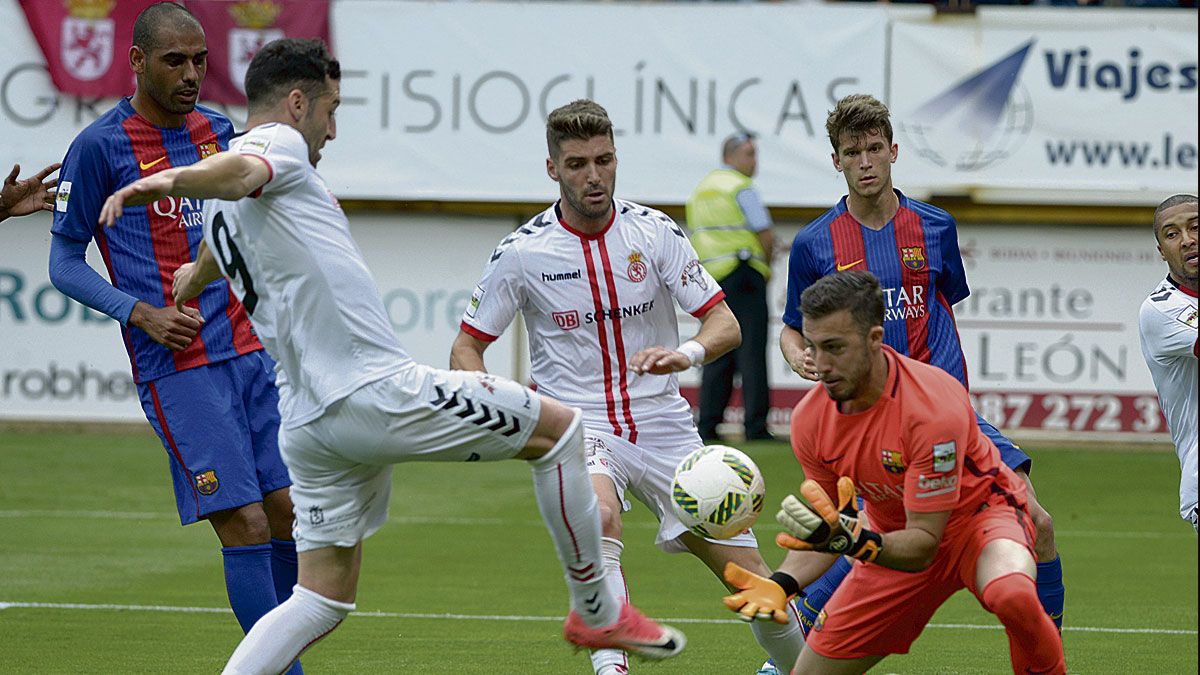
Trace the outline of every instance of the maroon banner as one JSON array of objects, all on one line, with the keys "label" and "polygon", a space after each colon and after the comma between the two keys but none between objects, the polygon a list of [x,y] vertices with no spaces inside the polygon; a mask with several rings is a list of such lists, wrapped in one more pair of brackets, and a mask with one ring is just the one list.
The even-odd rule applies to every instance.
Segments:
[{"label": "maroon banner", "polygon": [[128,62],[128,52],[132,42],[133,23],[139,13],[157,0],[25,0],[20,0],[21,5],[31,30],[43,53],[54,85],[61,92],[84,97],[117,97],[132,94],[135,88],[135,79]]},{"label": "maroon banner", "polygon": [[[159,0],[19,0],[31,30],[42,51],[55,87],[61,92],[72,95],[97,98],[126,96],[133,93],[136,83],[128,64],[128,51],[131,46],[134,20],[142,10]],[[187,0],[181,3],[195,15],[204,28],[209,51],[207,76],[201,90],[201,100],[229,104],[244,104],[246,100],[243,88],[244,76],[251,59],[264,44],[281,37],[320,38],[330,44],[330,0]]]},{"label": "maroon banner", "polygon": [[329,0],[187,0],[184,4],[199,20],[205,30],[209,53],[207,77],[201,91],[201,99],[228,104],[245,104],[244,77],[252,57],[266,44],[278,38],[320,38],[330,45]]}]

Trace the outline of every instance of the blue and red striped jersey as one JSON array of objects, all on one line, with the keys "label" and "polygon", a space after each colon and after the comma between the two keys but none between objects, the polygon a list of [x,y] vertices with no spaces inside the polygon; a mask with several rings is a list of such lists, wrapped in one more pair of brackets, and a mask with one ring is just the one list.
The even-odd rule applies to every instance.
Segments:
[{"label": "blue and red striped jersey", "polygon": [[[85,242],[95,239],[114,287],[157,308],[170,305],[174,270],[193,259],[202,237],[202,201],[168,197],[150,205],[125,208],[122,216],[112,228],[100,228],[96,221],[108,195],[137,179],[173,167],[193,164],[226,148],[234,130],[231,121],[214,111],[200,106],[187,115],[183,127],[167,129],[157,127],[136,113],[129,100],[125,99],[86,128],[73,140],[60,170],[59,190],[52,233]],[[183,370],[220,361],[262,349],[243,307],[233,295],[224,277],[207,287],[200,296],[187,304],[199,310],[206,321],[197,337],[187,349],[175,353],[153,341],[146,333],[126,325],[122,330],[135,381],[141,383]]]},{"label": "blue and red striped jersey", "polygon": [[845,198],[799,232],[793,242],[789,262],[787,302],[783,316],[784,324],[801,330],[800,297],[804,290],[824,275],[852,269],[868,270],[878,278],[885,294],[886,309],[884,342],[900,353],[941,368],[967,385],[965,361],[951,306],[970,294],[957,238],[956,224],[952,216],[944,210],[905,196],[897,190],[900,206],[893,220],[878,231],[862,226],[848,211]]}]

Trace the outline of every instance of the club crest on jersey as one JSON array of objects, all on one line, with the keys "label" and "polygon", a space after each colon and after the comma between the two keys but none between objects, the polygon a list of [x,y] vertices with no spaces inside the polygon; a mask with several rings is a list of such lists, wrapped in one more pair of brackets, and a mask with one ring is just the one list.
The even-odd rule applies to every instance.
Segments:
[{"label": "club crest on jersey", "polygon": [[698,286],[703,290],[706,290],[708,286],[701,263],[697,259],[693,259],[686,264],[681,275],[681,284],[685,287],[691,284]]},{"label": "club crest on jersey", "polygon": [[563,330],[572,330],[580,327],[580,317],[576,310],[559,312],[553,312],[552,317],[557,325]]},{"label": "club crest on jersey", "polygon": [[194,475],[197,492],[203,495],[212,495],[219,489],[219,481],[214,470],[203,471]]},{"label": "club crest on jersey", "polygon": [[637,283],[641,282],[646,278],[648,271],[646,264],[642,260],[642,254],[637,251],[632,251],[627,259],[629,264],[627,270],[627,275],[630,281]]},{"label": "club crest on jersey", "polygon": [[884,449],[882,451],[882,464],[884,469],[890,473],[899,474],[905,472],[905,467],[901,453],[899,451]]},{"label": "club crest on jersey", "polygon": [[923,246],[913,246],[911,247],[901,247],[901,260],[905,267],[911,270],[918,271],[926,267],[926,260]]},{"label": "club crest on jersey", "polygon": [[200,158],[203,159],[216,154],[220,152],[220,148],[217,142],[202,143],[197,147]]}]

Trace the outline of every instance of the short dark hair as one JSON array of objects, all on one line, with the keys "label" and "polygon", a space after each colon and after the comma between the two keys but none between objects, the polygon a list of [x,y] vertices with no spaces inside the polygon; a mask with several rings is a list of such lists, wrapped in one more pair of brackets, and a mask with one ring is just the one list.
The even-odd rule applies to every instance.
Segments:
[{"label": "short dark hair", "polygon": [[203,32],[201,24],[189,10],[174,2],[159,2],[144,9],[136,18],[133,28],[133,44],[145,53],[149,53],[160,47],[161,43],[159,34],[161,30],[167,27],[178,27],[184,25],[191,24]]},{"label": "short dark hair", "polygon": [[566,140],[587,140],[597,136],[605,135],[613,141],[613,126],[605,109],[597,103],[589,99],[578,99],[556,109],[549,114],[546,125],[546,134],[548,150],[552,158],[556,158],[560,155],[561,143]]},{"label": "short dark hair", "polygon": [[315,98],[324,93],[327,87],[326,78],[340,80],[340,63],[332,57],[323,41],[319,39],[282,38],[272,41],[259,50],[252,60],[247,70],[244,82],[248,100],[249,111],[253,113],[272,106],[293,89],[300,89],[308,98]]},{"label": "short dark hair", "polygon": [[885,314],[884,296],[877,278],[869,272],[862,270],[850,270],[827,275],[808,287],[801,295],[800,308],[804,320],[819,319],[843,310],[849,310],[854,321],[865,336],[873,326],[883,326]]},{"label": "short dark hair", "polygon": [[1198,202],[1197,196],[1185,194],[1176,194],[1165,199],[1156,209],[1154,213],[1153,222],[1154,233],[1157,239],[1158,235],[1161,215],[1165,210],[1181,204],[1194,203]]},{"label": "short dark hair", "polygon": [[728,136],[722,143],[722,160],[727,160],[743,143],[752,142],[757,138],[754,133],[747,131],[739,131]]},{"label": "short dark hair", "polygon": [[889,144],[893,142],[893,130],[890,120],[890,112],[884,104],[872,96],[864,94],[853,94],[840,99],[827,117],[826,128],[828,136],[835,153],[839,151],[839,143],[843,134],[847,134],[852,138],[862,138],[876,131],[886,138]]}]

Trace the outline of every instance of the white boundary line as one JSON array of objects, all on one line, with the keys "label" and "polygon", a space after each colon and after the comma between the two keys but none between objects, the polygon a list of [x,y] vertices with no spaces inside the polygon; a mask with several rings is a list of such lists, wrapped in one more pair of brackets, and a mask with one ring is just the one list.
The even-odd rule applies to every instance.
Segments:
[{"label": "white boundary line", "polygon": [[[155,520],[174,521],[178,519],[175,513],[167,512],[64,510],[0,510],[0,519],[47,518],[102,520]],[[411,525],[481,526],[509,526],[521,524],[540,527],[542,523],[538,520],[528,520],[479,517],[416,516],[391,515],[387,522]],[[1194,539],[1196,535],[1187,533],[1182,527],[1179,532],[1145,531],[1070,530],[1056,530],[1055,537],[1082,538],[1137,539]],[[658,524],[650,522],[626,522],[626,528],[645,529],[657,529]],[[775,531],[779,527],[769,523],[763,531]]]},{"label": "white boundary line", "polygon": [[[225,614],[232,612],[227,608],[145,605],[57,603],[27,602],[12,602],[0,601],[0,610],[13,609],[99,610],[180,613]],[[352,616],[374,618],[461,620],[519,622],[562,622],[563,616],[483,615],[444,613],[413,613],[370,611],[355,611]],[[1142,628],[1117,628],[1074,626],[1064,626],[1063,631],[1115,634],[1198,635],[1197,630]],[[949,623],[945,624],[929,623],[927,628],[961,630],[1003,630],[1003,626],[996,624],[990,625]],[[741,624],[739,619],[661,618],[662,622],[684,624]]]}]

